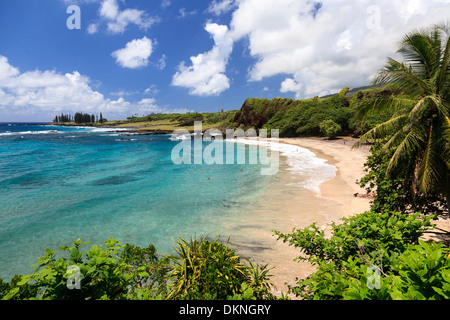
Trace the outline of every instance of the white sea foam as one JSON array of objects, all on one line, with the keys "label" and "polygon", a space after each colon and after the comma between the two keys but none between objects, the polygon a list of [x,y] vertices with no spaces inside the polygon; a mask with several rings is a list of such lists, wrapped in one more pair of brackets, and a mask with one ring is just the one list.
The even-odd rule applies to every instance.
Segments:
[{"label": "white sea foam", "polygon": [[266,141],[261,141],[253,139],[235,139],[234,141],[251,145],[257,145],[266,147],[270,150],[278,151],[280,155],[286,157],[286,161],[288,165],[288,169],[291,173],[302,177],[301,181],[294,185],[310,190],[320,196],[320,185],[325,182],[332,179],[336,176],[337,167],[326,163],[328,161],[319,158],[310,150],[293,145]]},{"label": "white sea foam", "polygon": [[136,141],[139,139],[116,139],[116,141],[121,142],[132,141]]},{"label": "white sea foam", "polygon": [[126,131],[131,129],[129,128],[96,128],[84,127],[82,128],[89,129],[90,129],[91,132],[109,132],[122,131]]},{"label": "white sea foam", "polygon": [[28,135],[47,134],[53,134],[60,133],[59,131],[53,130],[48,130],[44,131],[31,131],[13,132],[8,132],[0,133],[0,136],[7,136],[24,135]]}]

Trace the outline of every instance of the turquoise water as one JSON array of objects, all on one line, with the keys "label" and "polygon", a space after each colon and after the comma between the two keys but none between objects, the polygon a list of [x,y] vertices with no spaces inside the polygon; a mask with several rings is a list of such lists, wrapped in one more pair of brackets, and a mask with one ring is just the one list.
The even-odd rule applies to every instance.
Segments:
[{"label": "turquoise water", "polygon": [[[55,250],[62,245],[70,245],[72,241],[81,238],[94,244],[101,244],[111,236],[120,241],[142,246],[154,244],[162,254],[171,253],[172,238],[206,235],[216,236],[220,233],[222,220],[237,210],[245,210],[247,204],[260,193],[269,177],[260,176],[260,165],[174,165],[171,159],[171,150],[178,142],[169,140],[169,135],[130,136],[122,137],[121,133],[98,129],[0,123],[0,277],[8,281],[14,274],[29,274],[35,270],[30,265],[37,262],[36,258],[44,255],[45,247]],[[249,148],[244,145],[236,144],[236,148]]]}]

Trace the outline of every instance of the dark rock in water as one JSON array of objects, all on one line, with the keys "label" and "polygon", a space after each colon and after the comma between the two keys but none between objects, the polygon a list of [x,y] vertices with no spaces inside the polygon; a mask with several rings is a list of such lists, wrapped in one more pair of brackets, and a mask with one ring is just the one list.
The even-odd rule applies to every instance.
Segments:
[{"label": "dark rock in water", "polygon": [[97,180],[91,183],[90,184],[94,186],[111,185],[117,185],[122,184],[136,180],[132,178],[127,176],[113,176],[106,178]]}]

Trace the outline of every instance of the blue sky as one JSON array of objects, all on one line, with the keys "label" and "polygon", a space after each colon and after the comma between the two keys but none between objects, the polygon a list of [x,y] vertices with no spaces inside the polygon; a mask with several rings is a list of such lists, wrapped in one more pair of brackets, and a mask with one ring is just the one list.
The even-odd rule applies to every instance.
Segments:
[{"label": "blue sky", "polygon": [[[351,1],[347,0],[321,1],[299,0],[72,0],[1,0],[0,5],[0,121],[50,121],[56,114],[78,112],[101,113],[109,119],[122,119],[133,114],[143,115],[153,112],[212,112],[239,109],[247,97],[275,97],[306,98],[335,92],[346,86],[355,87],[367,85],[389,56],[393,57],[403,34],[414,29],[448,20],[450,16],[450,0]],[[69,29],[66,22],[73,14],[66,11],[71,4],[80,8],[81,29]]]}]

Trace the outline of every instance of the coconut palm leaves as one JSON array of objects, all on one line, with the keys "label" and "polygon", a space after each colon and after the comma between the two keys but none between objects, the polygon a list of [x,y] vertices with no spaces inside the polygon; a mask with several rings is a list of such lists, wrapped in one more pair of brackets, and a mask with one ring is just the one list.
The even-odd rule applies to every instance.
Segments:
[{"label": "coconut palm leaves", "polygon": [[440,25],[429,29],[417,30],[405,36],[397,53],[403,57],[403,63],[389,58],[385,66],[379,71],[378,75],[374,81],[374,85],[390,85],[401,91],[401,95],[386,97],[375,99],[370,103],[360,106],[357,111],[357,117],[361,118],[387,109],[394,113],[391,119],[375,127],[360,138],[356,146],[381,138],[388,138],[384,146],[384,151],[395,150],[389,162],[388,173],[393,174],[401,166],[409,169],[414,189],[425,194],[429,192],[441,192],[450,204],[450,172],[450,63],[450,25]]},{"label": "coconut palm leaves", "polygon": [[241,258],[233,250],[229,248],[229,243],[224,244],[220,242],[220,237],[213,241],[207,241],[205,236],[199,239],[195,238],[188,241],[182,239],[175,241],[176,245],[175,250],[177,255],[171,256],[172,263],[171,270],[168,276],[171,283],[171,288],[167,299],[226,299],[240,293],[246,291],[250,294],[249,298],[261,299],[266,298],[270,299],[272,295],[270,291],[269,270],[266,265],[261,266],[250,262],[248,266],[241,262]]}]

